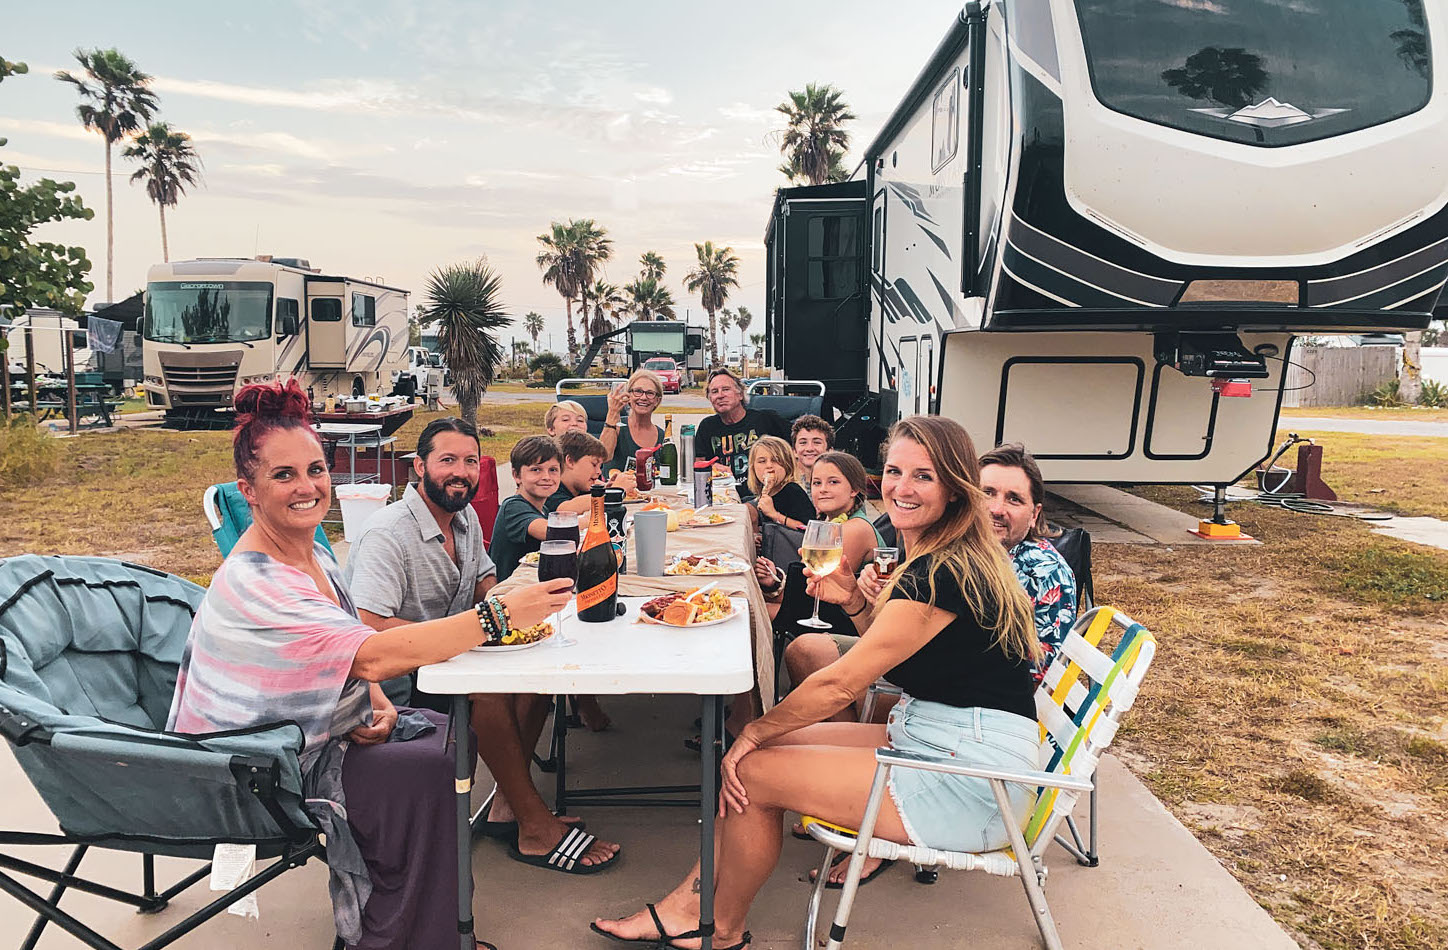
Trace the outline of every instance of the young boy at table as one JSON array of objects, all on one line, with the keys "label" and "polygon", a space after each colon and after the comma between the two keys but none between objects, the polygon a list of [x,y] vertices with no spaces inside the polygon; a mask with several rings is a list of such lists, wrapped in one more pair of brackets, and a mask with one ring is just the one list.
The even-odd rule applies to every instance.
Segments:
[{"label": "young boy at table", "polygon": [[557,439],[561,458],[561,477],[556,491],[548,498],[544,508],[545,513],[556,511],[586,513],[591,508],[590,489],[601,477],[602,466],[609,457],[608,451],[600,440],[583,431],[564,431]]},{"label": "young boy at table", "polygon": [[573,400],[564,400],[555,403],[548,408],[544,417],[545,432],[556,439],[569,431],[587,432],[587,412],[581,404]]},{"label": "young boy at table", "polygon": [[532,436],[520,440],[511,451],[510,460],[513,475],[518,491],[500,506],[493,530],[489,555],[496,567],[498,580],[506,580],[513,572],[524,555],[538,550],[546,536],[547,522],[545,506],[549,498],[558,487],[560,476],[560,452],[555,440],[547,436]]}]

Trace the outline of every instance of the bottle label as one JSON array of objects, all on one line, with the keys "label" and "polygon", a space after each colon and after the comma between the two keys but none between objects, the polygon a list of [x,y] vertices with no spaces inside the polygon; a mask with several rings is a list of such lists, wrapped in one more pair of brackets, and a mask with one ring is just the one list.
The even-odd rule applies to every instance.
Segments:
[{"label": "bottle label", "polygon": [[610,572],[608,576],[595,586],[579,591],[576,598],[577,609],[581,611],[597,605],[615,595],[617,590],[617,573]]},{"label": "bottle label", "polygon": [[667,465],[660,465],[658,470],[659,472],[659,478],[666,481],[671,478],[671,468]]}]

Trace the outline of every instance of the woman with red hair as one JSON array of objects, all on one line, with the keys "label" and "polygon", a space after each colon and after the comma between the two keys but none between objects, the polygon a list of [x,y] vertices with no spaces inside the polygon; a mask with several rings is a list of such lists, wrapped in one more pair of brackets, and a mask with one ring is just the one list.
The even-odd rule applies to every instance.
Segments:
[{"label": "woman with red hair", "polygon": [[452,758],[444,746],[444,717],[436,713],[393,708],[378,683],[501,637],[507,629],[531,626],[568,602],[570,585],[566,580],[538,584],[486,600],[457,616],[376,631],[360,622],[336,560],[313,536],[331,502],[330,477],[305,393],[295,383],[244,386],[235,401],[238,420],[233,439],[237,481],[255,519],[215,575],[193,623],[178,677],[168,728],[180,732],[216,732],[292,719],[305,737],[300,759],[307,809],[325,833],[337,932],[350,947],[455,950],[457,877]]}]

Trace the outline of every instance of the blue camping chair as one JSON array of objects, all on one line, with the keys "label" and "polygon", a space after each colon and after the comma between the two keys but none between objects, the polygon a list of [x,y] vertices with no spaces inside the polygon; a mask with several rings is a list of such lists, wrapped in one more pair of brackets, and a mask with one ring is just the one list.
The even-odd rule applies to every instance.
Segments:
[{"label": "blue camping chair", "polygon": [[[821,381],[805,380],[754,380],[747,386],[748,408],[771,411],[778,415],[788,428],[799,417],[805,414],[822,415],[824,404],[825,386]],[[801,393],[789,391],[802,389],[818,391]]]},{"label": "blue camping chair", "polygon": [[[223,558],[228,555],[243,533],[252,523],[250,506],[240,492],[236,481],[210,486],[203,495],[203,507],[215,541]],[[315,532],[316,540],[331,552],[331,546],[320,523]]]},{"label": "blue camping chair", "polygon": [[[237,888],[227,892],[145,945],[148,949],[166,946],[282,873],[324,853],[317,831],[303,809],[299,757],[304,741],[300,729],[290,721],[212,735],[187,736],[164,731],[186,638],[205,590],[188,581],[143,567],[107,558],[20,556],[0,560],[0,732],[12,746],[15,758],[59,824],[60,835],[0,830],[0,846],[64,845],[73,849],[63,872],[0,851],[0,888],[38,914],[21,950],[32,950],[49,922],[94,948],[121,949],[58,906],[67,889],[89,893],[152,913],[210,873],[209,863],[161,892],[155,888],[154,856],[209,859],[217,843],[256,844],[259,857],[276,860]],[[139,853],[143,863],[143,893],[132,893],[76,876],[83,856],[92,847]],[[4,872],[12,872],[55,885],[45,897]]]}]

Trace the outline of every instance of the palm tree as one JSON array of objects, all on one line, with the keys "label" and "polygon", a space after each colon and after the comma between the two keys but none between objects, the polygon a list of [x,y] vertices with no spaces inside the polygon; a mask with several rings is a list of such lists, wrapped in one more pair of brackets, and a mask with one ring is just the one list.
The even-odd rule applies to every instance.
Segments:
[{"label": "palm tree", "polygon": [[662,257],[655,252],[647,251],[642,254],[640,260],[641,268],[641,276],[658,281],[662,279],[666,270],[666,265]]},{"label": "palm tree", "polygon": [[762,352],[765,339],[765,333],[750,334],[749,339],[755,350],[759,354],[759,358],[762,366],[763,355]]},{"label": "palm tree", "polygon": [[735,312],[735,325],[740,332],[741,346],[741,360],[747,365],[744,352],[744,345],[746,332],[752,321],[752,314],[746,306],[740,305]]},{"label": "palm tree", "polygon": [[720,332],[722,340],[721,346],[725,353],[727,359],[728,341],[728,333],[734,324],[734,312],[727,308],[721,308],[719,315]]},{"label": "palm tree", "polygon": [[157,99],[148,87],[152,79],[116,49],[75,50],[72,54],[84,71],[80,77],[66,70],[55,73],[57,80],[73,84],[82,100],[76,114],[86,129],[100,131],[105,147],[105,173],[107,216],[107,265],[106,288],[107,300],[113,300],[113,262],[114,240],[113,212],[112,145],[136,131],[150,118],[157,107]]},{"label": "palm tree", "polygon": [[597,226],[593,219],[570,220],[570,227],[575,233],[573,254],[575,258],[574,270],[578,277],[580,304],[580,313],[584,326],[585,340],[583,344],[587,345],[592,334],[588,321],[590,288],[603,266],[613,256],[613,244],[605,229]]},{"label": "palm tree", "polygon": [[619,312],[625,307],[626,301],[619,287],[600,279],[596,281],[590,293],[594,302],[594,317],[591,327],[591,335],[596,336],[613,328],[613,322]]},{"label": "palm tree", "polygon": [[537,241],[545,248],[536,256],[536,263],[543,271],[543,284],[553,286],[564,299],[567,319],[567,342],[570,356],[575,355],[577,346],[571,307],[579,292],[579,282],[575,272],[576,260],[574,253],[577,234],[568,226],[557,222],[551,222],[549,233],[538,236]]},{"label": "palm tree", "polygon": [[524,318],[524,325],[526,331],[532,339],[532,345],[536,348],[539,336],[544,331],[544,317],[536,312],[529,312]]},{"label": "palm tree", "polygon": [[478,405],[504,359],[504,348],[495,334],[513,323],[501,300],[501,278],[484,257],[476,261],[440,267],[429,275],[423,310],[423,323],[437,326],[440,352],[450,371],[461,415],[468,422],[476,424]]},{"label": "palm tree", "polygon": [[670,291],[655,278],[641,277],[624,286],[623,291],[627,299],[626,308],[641,320],[651,320],[656,315],[658,320],[675,319],[675,302]]},{"label": "palm tree", "polygon": [[165,122],[155,122],[123,152],[123,157],[139,160],[143,166],[131,175],[131,182],[145,181],[148,196],[158,205],[164,261],[169,261],[165,214],[166,207],[175,207],[186,186],[198,184],[200,159],[191,144],[191,137],[184,133],[173,130]]},{"label": "palm tree", "polygon": [[833,85],[808,83],[803,91],[790,91],[786,102],[776,106],[776,110],[788,119],[787,127],[780,132],[781,150],[787,161],[781,170],[793,179],[802,179],[813,185],[842,180],[847,176],[841,160],[849,145],[849,134],[843,127],[844,123],[857,119],[843,99],[843,93]]},{"label": "palm tree", "polygon": [[738,288],[737,275],[739,260],[730,247],[715,248],[711,241],[696,245],[697,266],[686,275],[685,286],[688,292],[700,294],[702,305],[709,315],[709,337],[711,352],[711,362],[718,363],[716,311],[723,307],[728,298],[729,288]]}]

